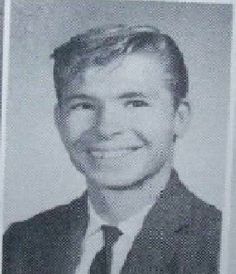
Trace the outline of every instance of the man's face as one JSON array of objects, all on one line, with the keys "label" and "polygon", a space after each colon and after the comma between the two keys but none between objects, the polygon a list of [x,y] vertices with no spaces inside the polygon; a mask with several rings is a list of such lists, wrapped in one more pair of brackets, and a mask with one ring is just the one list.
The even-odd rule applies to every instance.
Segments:
[{"label": "man's face", "polygon": [[131,186],[138,181],[158,173],[165,164],[171,162],[174,142],[176,115],[173,105],[173,101],[171,93],[165,81],[171,76],[164,71],[164,67],[154,54],[144,54],[139,53],[120,58],[105,66],[98,66],[89,68],[84,72],[83,82],[81,86],[81,77],[74,78],[63,90],[62,106],[58,108],[57,121],[62,139],[76,168],[84,173],[88,181],[92,181],[101,187],[119,188]]}]

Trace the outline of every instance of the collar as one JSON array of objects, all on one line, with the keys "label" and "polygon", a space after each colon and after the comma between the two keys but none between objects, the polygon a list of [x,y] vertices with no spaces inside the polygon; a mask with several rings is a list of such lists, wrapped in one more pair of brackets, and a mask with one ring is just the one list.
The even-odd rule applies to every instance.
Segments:
[{"label": "collar", "polygon": [[108,225],[108,223],[99,216],[94,209],[91,202],[90,201],[88,196],[88,209],[89,221],[87,231],[86,233],[88,237],[89,237],[100,231],[101,226],[104,225]]},{"label": "collar", "polygon": [[141,229],[143,225],[143,222],[146,216],[150,210],[152,206],[153,205],[149,205],[145,207],[140,211],[134,215],[123,221],[118,225],[118,227],[123,233],[125,235],[132,237],[132,236],[134,237]]},{"label": "collar", "polygon": [[[145,207],[140,211],[134,215],[133,215],[129,218],[119,223],[117,226],[123,234],[129,237],[133,237],[141,230],[143,223],[144,220],[146,216],[150,210],[152,206],[153,205],[149,205]],[[88,198],[88,202],[89,222],[87,232],[87,237],[89,237],[100,231],[101,226],[104,225],[109,225],[109,223],[102,219],[96,212],[93,207],[91,203]]]}]

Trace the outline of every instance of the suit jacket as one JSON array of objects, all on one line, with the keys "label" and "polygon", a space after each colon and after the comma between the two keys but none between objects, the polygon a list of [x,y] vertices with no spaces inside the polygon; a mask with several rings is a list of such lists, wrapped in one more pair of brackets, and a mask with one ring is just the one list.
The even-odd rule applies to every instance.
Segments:
[{"label": "suit jacket", "polygon": [[[170,179],[165,189],[161,194],[156,203],[145,218],[142,229],[136,237],[122,269],[120,274],[149,274],[153,273],[172,274],[217,274],[220,239],[221,215],[216,208],[205,203],[189,191],[179,180],[177,174],[173,171]],[[81,251],[81,243],[85,235],[88,222],[87,203],[87,192],[82,197],[73,201],[67,205],[63,205],[42,213],[28,220],[11,225],[4,236],[3,257],[3,274],[74,274],[77,266],[80,262]]]}]

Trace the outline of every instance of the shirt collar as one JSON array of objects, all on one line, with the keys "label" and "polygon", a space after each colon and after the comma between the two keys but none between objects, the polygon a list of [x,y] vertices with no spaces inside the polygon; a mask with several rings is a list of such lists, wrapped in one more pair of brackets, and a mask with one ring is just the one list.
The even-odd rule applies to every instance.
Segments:
[{"label": "shirt collar", "polygon": [[[123,234],[131,237],[135,235],[141,230],[143,223],[144,219],[148,213],[152,206],[153,205],[149,205],[145,207],[140,211],[134,215],[127,219],[119,223],[117,227],[120,229]],[[90,201],[88,199],[88,209],[90,220],[89,218],[89,223],[87,231],[86,236],[89,237],[100,231],[101,226],[104,225],[109,225],[109,223],[102,219],[95,211]]]},{"label": "shirt collar", "polygon": [[108,225],[108,223],[99,216],[94,209],[89,199],[88,200],[88,204],[89,222],[87,232],[87,236],[91,236],[97,232],[99,232],[102,225]]},{"label": "shirt collar", "polygon": [[118,227],[125,235],[130,236],[136,235],[141,229],[145,218],[152,206],[153,205],[149,205],[145,207],[140,211],[134,215],[123,221],[119,223]]}]

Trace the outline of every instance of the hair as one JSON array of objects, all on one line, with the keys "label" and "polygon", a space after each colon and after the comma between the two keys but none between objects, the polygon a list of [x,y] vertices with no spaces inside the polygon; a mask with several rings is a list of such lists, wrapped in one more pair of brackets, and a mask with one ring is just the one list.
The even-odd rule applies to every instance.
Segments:
[{"label": "hair", "polygon": [[[157,28],[150,26],[138,26],[117,25],[113,26],[106,26],[97,28],[93,28],[81,34],[79,34],[71,38],[70,41],[55,49],[51,57],[55,59],[54,68],[54,80],[57,98],[60,103],[63,87],[79,73],[82,75],[86,68],[96,65],[101,66],[107,64],[120,56],[142,51],[143,52],[150,52],[158,54],[161,61],[165,66],[166,71],[170,73],[172,76],[168,83],[174,99],[175,106],[177,106],[182,98],[186,97],[188,90],[188,75],[186,65],[185,66],[183,55],[173,39],[169,36],[160,32]],[[81,76],[81,82],[83,81]]]}]

